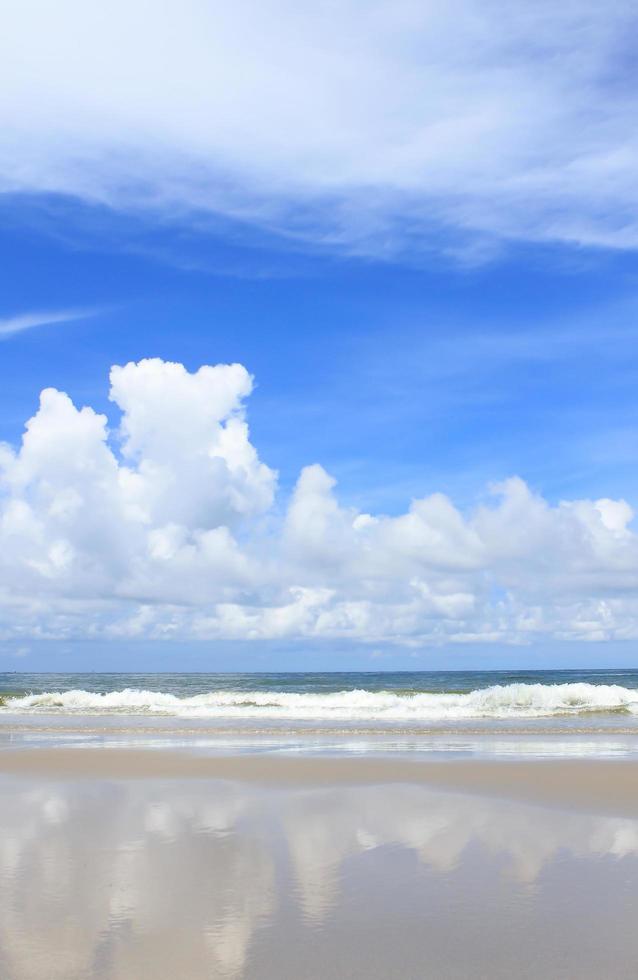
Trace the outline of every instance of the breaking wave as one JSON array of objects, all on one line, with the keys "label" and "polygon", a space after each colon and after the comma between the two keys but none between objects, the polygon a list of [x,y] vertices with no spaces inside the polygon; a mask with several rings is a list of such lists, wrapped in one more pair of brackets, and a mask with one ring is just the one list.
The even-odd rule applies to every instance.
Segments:
[{"label": "breaking wave", "polygon": [[362,689],[325,693],[297,693],[281,691],[235,691],[219,690],[187,697],[132,688],[104,693],[75,690],[6,697],[0,712],[81,714],[128,714],[220,719],[275,719],[295,721],[376,722],[421,722],[489,718],[502,719],[544,717],[612,712],[638,715],[638,690],[616,685],[583,683],[535,684],[520,683],[492,686],[463,693],[370,691]]}]

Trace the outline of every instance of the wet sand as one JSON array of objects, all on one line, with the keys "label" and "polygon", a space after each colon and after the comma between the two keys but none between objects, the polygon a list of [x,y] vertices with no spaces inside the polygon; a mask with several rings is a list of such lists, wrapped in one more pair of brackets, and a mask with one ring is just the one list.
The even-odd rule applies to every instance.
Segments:
[{"label": "wet sand", "polygon": [[275,786],[349,785],[406,783],[459,792],[494,796],[540,804],[572,808],[593,812],[638,817],[638,760],[518,760],[514,761],[470,760],[435,761],[379,758],[279,757],[271,755],[216,756],[195,754],[186,750],[86,747],[4,749],[0,754],[0,773],[29,776],[60,777],[78,779],[195,779],[245,781]]},{"label": "wet sand", "polygon": [[[559,774],[579,784],[588,770],[596,787],[609,789],[621,776],[635,776],[635,767],[615,766],[609,781],[590,767],[569,764],[490,765],[445,763],[440,766],[366,760],[201,759],[164,752],[81,750],[61,753],[5,752],[0,780],[0,970],[2,980],[314,980],[618,980],[634,980],[638,958],[638,820],[484,796],[467,775],[472,770],[486,786],[519,770],[554,801]],[[420,780],[456,773],[453,793]],[[47,777],[40,770],[45,762],[54,768]]]}]

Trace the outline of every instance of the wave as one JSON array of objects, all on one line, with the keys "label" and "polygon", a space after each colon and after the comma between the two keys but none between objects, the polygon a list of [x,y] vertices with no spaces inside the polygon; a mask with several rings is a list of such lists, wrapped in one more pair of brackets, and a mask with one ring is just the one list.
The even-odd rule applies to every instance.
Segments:
[{"label": "wave", "polygon": [[370,721],[407,722],[413,723],[486,718],[527,718],[612,712],[638,715],[638,691],[621,686],[584,683],[538,684],[515,683],[507,685],[496,685],[463,693],[432,693],[356,690],[347,690],[331,693],[297,693],[282,691],[233,691],[219,690],[188,697],[131,688],[103,693],[75,690],[6,697],[0,712],[82,714],[128,714],[220,719],[280,719],[284,721],[310,721],[332,720],[336,722]]}]

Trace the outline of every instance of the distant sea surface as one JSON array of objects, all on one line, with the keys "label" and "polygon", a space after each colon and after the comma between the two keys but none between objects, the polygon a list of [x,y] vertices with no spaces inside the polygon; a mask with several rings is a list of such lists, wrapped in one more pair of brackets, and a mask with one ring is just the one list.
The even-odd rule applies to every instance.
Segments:
[{"label": "distant sea surface", "polygon": [[177,718],[221,723],[259,725],[277,724],[375,728],[379,726],[410,730],[439,725],[448,726],[476,722],[531,722],[535,720],[578,721],[580,726],[615,725],[638,731],[638,670],[521,671],[478,671],[275,673],[56,673],[0,673],[0,721],[3,715],[93,716],[97,715]]}]

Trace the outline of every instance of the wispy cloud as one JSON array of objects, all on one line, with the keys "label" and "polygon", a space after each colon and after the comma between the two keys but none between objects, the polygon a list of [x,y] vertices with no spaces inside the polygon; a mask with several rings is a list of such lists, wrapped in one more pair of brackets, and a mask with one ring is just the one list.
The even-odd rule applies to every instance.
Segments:
[{"label": "wispy cloud", "polygon": [[16,334],[36,327],[68,322],[86,318],[96,315],[96,310],[78,309],[69,309],[56,311],[35,311],[18,314],[0,319],[0,339],[5,339]]},{"label": "wispy cloud", "polygon": [[[112,0],[107,13],[75,0],[13,4],[0,38],[0,84],[6,95],[1,107],[0,190],[26,195],[58,195],[104,207],[115,213],[155,214],[193,221],[193,215],[226,219],[283,237],[289,243],[384,257],[438,251],[472,262],[485,261],[508,239],[614,248],[638,248],[636,176],[638,141],[633,137],[638,97],[631,65],[637,17],[632,3],[577,0],[569,4],[463,0],[442,4],[417,0],[301,4],[285,0],[161,4],[151,17],[145,0]],[[118,50],[118,77],[112,71],[112,50]],[[42,101],[42,78],[47,82],[46,106]]]}]

